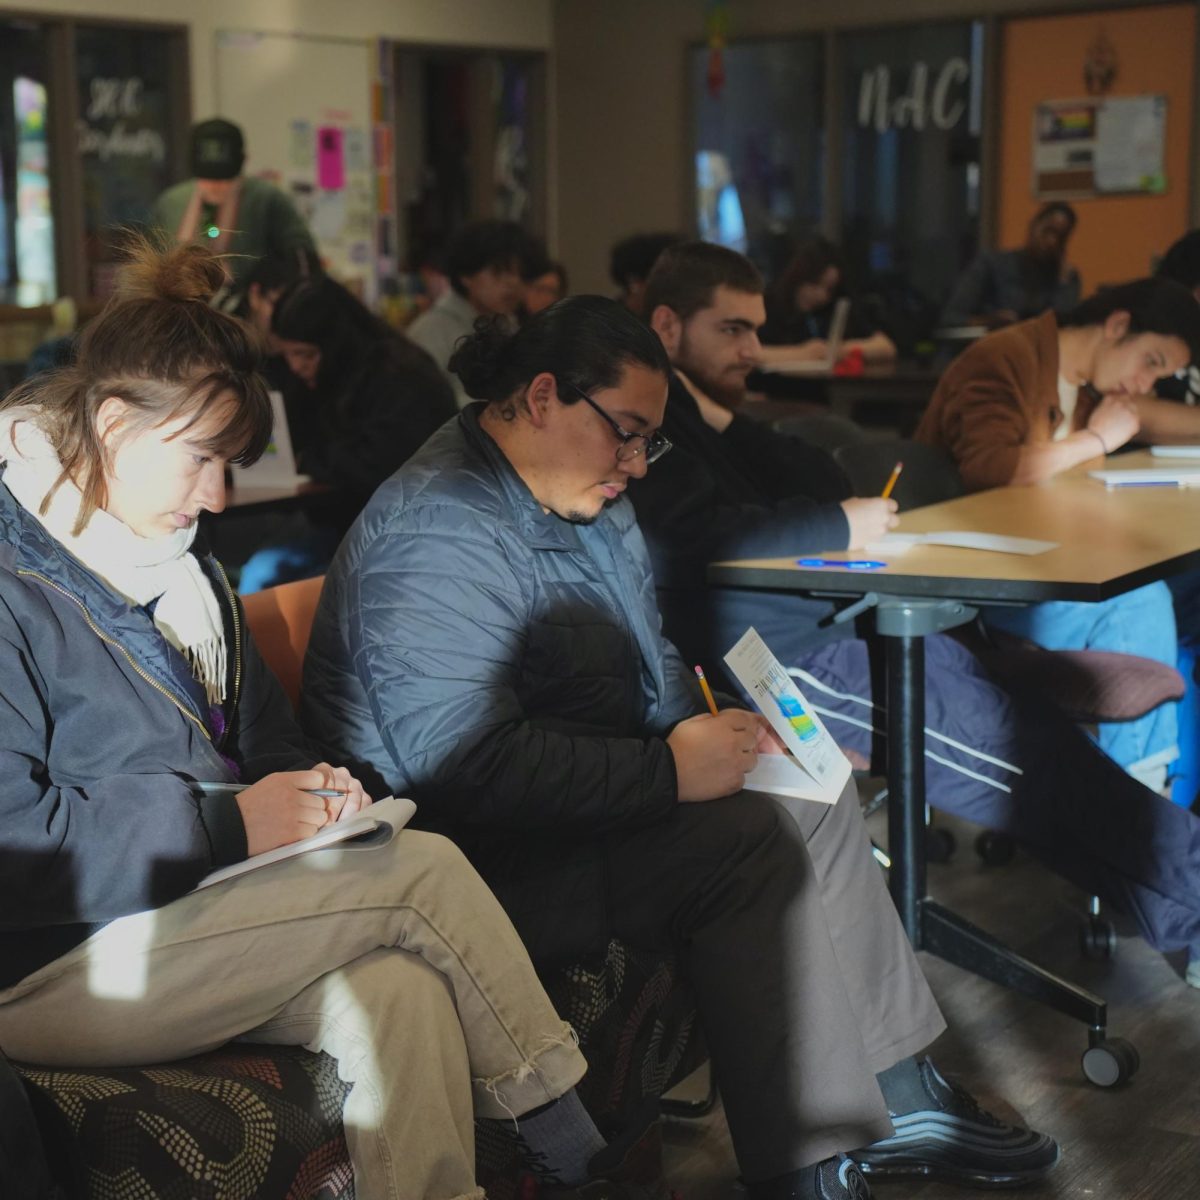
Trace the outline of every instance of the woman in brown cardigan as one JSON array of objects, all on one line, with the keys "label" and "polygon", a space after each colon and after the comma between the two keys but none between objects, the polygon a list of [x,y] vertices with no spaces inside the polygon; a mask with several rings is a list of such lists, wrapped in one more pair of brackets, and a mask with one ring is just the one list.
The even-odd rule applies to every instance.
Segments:
[{"label": "woman in brown cardigan", "polygon": [[1144,279],[1102,291],[1059,319],[1052,311],[989,335],[967,349],[944,372],[915,435],[917,440],[942,448],[955,460],[967,490],[1038,482],[1086,461],[1114,451],[1140,432],[1145,441],[1200,441],[1200,414],[1156,400],[1152,395],[1154,383],[1200,360],[1200,306],[1186,287],[1164,279]]},{"label": "woman in brown cardigan", "polygon": [[[967,490],[1038,482],[1117,449],[1136,435],[1155,441],[1200,441],[1200,412],[1153,398],[1153,383],[1200,359],[1200,306],[1186,288],[1165,279],[1145,279],[1102,291],[1060,319],[1051,311],[983,338],[955,360],[943,374],[915,438],[945,450],[955,460]],[[987,622],[1054,649],[1100,649],[1143,655],[1175,666],[1177,652],[1174,616],[1168,587],[1160,582],[1097,604],[1057,602],[1020,609],[988,609]],[[1156,790],[1165,788],[1169,763],[1178,756],[1175,704],[1166,704],[1137,720],[1100,726],[1099,743],[1124,768]]]}]

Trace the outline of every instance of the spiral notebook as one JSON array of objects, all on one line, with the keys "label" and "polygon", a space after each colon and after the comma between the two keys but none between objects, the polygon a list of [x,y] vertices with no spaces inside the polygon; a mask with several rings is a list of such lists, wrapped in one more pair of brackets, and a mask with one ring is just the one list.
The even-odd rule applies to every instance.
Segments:
[{"label": "spiral notebook", "polygon": [[311,837],[256,855],[213,872],[203,878],[193,890],[199,890],[291,858],[331,848],[345,850],[374,848],[388,843],[397,831],[407,824],[417,809],[410,799],[388,797],[375,803],[357,817],[327,826]]}]

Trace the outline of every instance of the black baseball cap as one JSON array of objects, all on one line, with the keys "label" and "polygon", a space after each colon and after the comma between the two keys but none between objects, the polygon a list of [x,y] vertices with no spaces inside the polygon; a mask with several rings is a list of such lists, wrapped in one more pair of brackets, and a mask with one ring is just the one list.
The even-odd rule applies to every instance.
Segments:
[{"label": "black baseball cap", "polygon": [[224,119],[214,118],[196,124],[191,130],[191,163],[193,176],[198,179],[219,180],[232,179],[240,175],[245,160],[244,139],[241,129],[236,125]]}]

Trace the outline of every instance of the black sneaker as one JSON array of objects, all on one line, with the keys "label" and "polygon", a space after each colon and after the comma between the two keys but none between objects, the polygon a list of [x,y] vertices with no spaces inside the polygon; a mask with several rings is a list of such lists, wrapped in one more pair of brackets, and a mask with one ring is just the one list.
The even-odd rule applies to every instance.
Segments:
[{"label": "black sneaker", "polygon": [[548,1200],[679,1200],[668,1188],[663,1175],[661,1123],[657,1115],[657,1104],[643,1106],[626,1130],[592,1158],[589,1164],[589,1178],[585,1183],[572,1187],[557,1185],[543,1185],[540,1195]]},{"label": "black sneaker", "polygon": [[1043,1178],[1057,1162],[1059,1150],[1055,1141],[1047,1135],[1006,1123],[985,1111],[965,1090],[946,1081],[927,1058],[918,1065],[923,1088],[930,1102],[928,1107],[903,1114],[891,1114],[896,1134],[851,1154],[868,1178],[928,1177],[978,1187],[1015,1187]]},{"label": "black sneaker", "polygon": [[852,1159],[843,1154],[825,1160],[813,1167],[804,1168],[790,1175],[778,1177],[762,1184],[748,1185],[746,1191],[751,1200],[872,1200],[871,1190],[862,1172]]},{"label": "black sneaker", "polygon": [[872,1193],[865,1177],[855,1162],[849,1157],[843,1155],[823,1161],[818,1167],[813,1195],[816,1200],[872,1200]]}]

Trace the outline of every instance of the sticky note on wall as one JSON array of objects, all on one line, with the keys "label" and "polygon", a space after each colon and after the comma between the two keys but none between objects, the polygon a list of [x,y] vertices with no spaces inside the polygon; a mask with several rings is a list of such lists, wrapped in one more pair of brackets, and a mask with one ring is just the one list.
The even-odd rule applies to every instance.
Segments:
[{"label": "sticky note on wall", "polygon": [[343,130],[335,126],[324,126],[317,129],[317,184],[319,188],[327,190],[342,190],[345,185],[345,160]]}]

